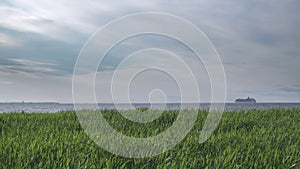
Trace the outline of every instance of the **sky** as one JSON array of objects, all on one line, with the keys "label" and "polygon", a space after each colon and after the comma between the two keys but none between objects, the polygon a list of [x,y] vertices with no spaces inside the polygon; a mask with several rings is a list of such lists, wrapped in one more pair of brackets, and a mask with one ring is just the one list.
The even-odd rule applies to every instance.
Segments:
[{"label": "sky", "polygon": [[[300,0],[276,0],[270,1],[264,0],[242,1],[233,0],[221,1],[213,0],[163,1],[159,0],[141,1],[134,0],[114,1],[98,1],[84,0],[72,1],[62,0],[57,2],[42,0],[1,0],[0,5],[0,102],[18,102],[22,101],[41,102],[72,102],[72,77],[76,60],[82,47],[93,33],[106,24],[121,17],[139,12],[162,12],[178,16],[187,20],[196,26],[206,34],[218,52],[222,62],[226,76],[227,90],[226,102],[232,102],[235,98],[254,97],[259,102],[300,102],[300,36],[299,29],[300,23],[299,14]],[[209,102],[211,97],[209,79],[204,67],[196,63],[193,53],[187,49],[180,43],[168,38],[155,35],[146,35],[137,37],[133,37],[121,43],[108,53],[98,70],[95,82],[95,89],[98,102],[113,102],[109,86],[113,71],[125,57],[138,50],[149,48],[161,48],[177,54],[191,67],[199,85],[200,96],[203,102]],[[168,102],[180,102],[180,93],[175,80],[163,73],[152,70],[134,78],[130,87],[130,99],[134,102],[148,102],[150,92],[158,88],[164,91]],[[173,64],[164,58],[164,52],[155,51],[157,53],[139,53],[146,56],[142,60],[136,57],[135,61],[127,62],[122,70],[121,74],[133,67],[137,67],[149,62],[156,64]],[[180,80],[185,80],[188,76],[183,75]],[[119,78],[118,85],[123,86],[122,82]],[[81,97],[85,97],[83,92]]]}]

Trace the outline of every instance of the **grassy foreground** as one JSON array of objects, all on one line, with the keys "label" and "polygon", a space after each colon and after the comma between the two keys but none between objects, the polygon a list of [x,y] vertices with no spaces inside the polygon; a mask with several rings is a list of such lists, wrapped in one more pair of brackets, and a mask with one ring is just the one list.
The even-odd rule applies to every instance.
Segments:
[{"label": "grassy foreground", "polygon": [[[207,111],[199,111],[198,119],[192,130],[185,139],[172,149],[160,155],[148,158],[138,159],[134,159],[122,157],[107,152],[99,147],[84,133],[74,112],[70,112],[34,114],[18,113],[4,114],[0,114],[0,168],[118,168],[291,168],[300,169],[300,109],[294,109],[288,110],[280,109],[274,109],[261,111],[257,110],[233,112],[227,112],[223,114],[222,120],[218,128],[211,137],[203,144],[198,144],[199,134],[207,115]],[[124,134],[145,137],[151,136],[168,128],[176,118],[177,111],[164,112],[160,118],[150,123],[144,124],[140,124],[134,123],[122,118],[120,114],[112,110],[107,110],[102,113],[113,127]]]}]

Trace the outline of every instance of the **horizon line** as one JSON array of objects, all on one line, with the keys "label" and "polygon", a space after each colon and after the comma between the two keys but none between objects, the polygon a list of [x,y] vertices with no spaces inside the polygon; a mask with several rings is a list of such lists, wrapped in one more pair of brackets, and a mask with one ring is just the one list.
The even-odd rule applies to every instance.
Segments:
[{"label": "horizon line", "polygon": [[[173,102],[161,103],[155,102],[157,103],[141,102],[125,103],[121,103],[105,102],[100,102],[96,103],[97,104],[214,104],[231,103],[235,103],[234,101],[229,101],[231,102],[225,101],[227,102]],[[20,103],[18,104],[27,103],[43,103],[60,104],[95,104],[95,103],[78,103],[66,102],[48,101],[0,101],[0,103]],[[258,103],[300,103],[300,101],[263,101],[261,102],[255,102]],[[238,104],[250,104],[248,103],[236,103]],[[252,104],[256,104],[254,103],[249,103]]]}]

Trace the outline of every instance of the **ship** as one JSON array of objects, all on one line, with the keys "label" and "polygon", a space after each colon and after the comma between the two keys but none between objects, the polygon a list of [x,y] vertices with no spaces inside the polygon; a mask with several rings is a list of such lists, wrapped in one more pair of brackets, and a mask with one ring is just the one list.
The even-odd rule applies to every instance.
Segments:
[{"label": "ship", "polygon": [[235,100],[235,103],[256,103],[256,100],[253,98],[247,97],[249,98],[243,99],[240,98]]}]

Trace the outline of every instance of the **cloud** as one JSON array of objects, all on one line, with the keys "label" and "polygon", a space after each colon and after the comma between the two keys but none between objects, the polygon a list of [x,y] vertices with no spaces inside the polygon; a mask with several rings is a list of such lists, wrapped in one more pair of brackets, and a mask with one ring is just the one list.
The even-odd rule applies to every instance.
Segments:
[{"label": "cloud", "polygon": [[7,81],[0,81],[0,85],[9,85],[13,84],[13,82]]},{"label": "cloud", "polygon": [[0,32],[0,47],[21,47],[23,45],[23,41],[22,40],[15,37],[11,36],[7,34],[5,34]]},{"label": "cloud", "polygon": [[278,89],[281,91],[293,94],[300,94],[300,86],[299,85],[295,85],[290,87],[285,87]]},{"label": "cloud", "polygon": [[[2,5],[0,8],[1,12],[0,17],[2,18],[0,22],[1,27],[3,27],[21,32],[29,32],[34,33],[41,34],[54,38],[59,38],[58,33],[58,27],[53,23],[54,21],[49,18],[43,17],[41,16],[43,15],[36,14],[36,15],[19,7],[11,7],[6,5]],[[53,35],[53,32],[57,32],[55,33]]]},{"label": "cloud", "polygon": [[296,85],[292,85],[290,86],[276,87],[262,88],[260,89],[258,88],[250,90],[243,90],[239,91],[239,97],[255,96],[258,102],[299,102],[300,88],[300,87]]},{"label": "cloud", "polygon": [[155,5],[154,1],[144,2],[139,2],[135,0],[122,1],[122,2],[114,0],[112,1],[80,1],[72,2],[65,0],[54,3],[46,0],[37,1],[14,0],[0,3],[1,16],[0,26],[22,32],[28,32],[40,34],[47,37],[68,42],[71,42],[74,34],[82,34],[87,36],[96,31],[99,27],[115,18],[112,16],[122,11],[126,11],[132,8],[145,8],[154,7]]},{"label": "cloud", "polygon": [[[100,27],[115,19],[128,14],[150,11],[165,12],[177,15],[190,21],[206,33],[217,49],[223,61],[227,77],[229,101],[246,93],[265,100],[285,100],[299,100],[300,95],[296,94],[295,84],[300,84],[298,76],[300,59],[299,55],[300,51],[299,45],[300,41],[298,9],[299,1],[295,0],[283,1],[279,0],[271,1],[220,1],[215,0],[207,1],[203,0],[179,1],[161,1],[157,0],[147,1],[128,0],[124,1],[85,1],[81,0],[74,2],[63,0],[58,2],[46,1],[15,0],[7,1],[0,1],[0,73],[10,78],[2,80],[9,81],[22,75],[36,77],[36,80],[29,83],[36,83],[41,76],[68,77],[72,75],[74,65],[80,49],[89,36]],[[145,37],[134,41],[129,40],[119,47],[115,48],[104,62],[101,72],[113,70],[125,56],[139,49],[150,47],[160,47],[176,53],[183,54],[185,59],[189,60],[189,56],[184,49],[169,41],[165,41],[161,38],[157,40]],[[188,62],[193,64],[192,59]]]},{"label": "cloud", "polygon": [[52,68],[48,67],[50,66],[54,66],[56,64],[51,63],[39,62],[29,60],[19,59],[0,59],[0,73],[3,75],[18,75],[18,74],[36,78],[43,75],[55,75],[56,70]]}]

